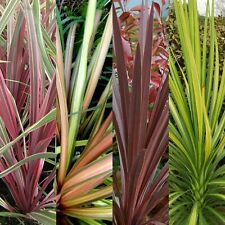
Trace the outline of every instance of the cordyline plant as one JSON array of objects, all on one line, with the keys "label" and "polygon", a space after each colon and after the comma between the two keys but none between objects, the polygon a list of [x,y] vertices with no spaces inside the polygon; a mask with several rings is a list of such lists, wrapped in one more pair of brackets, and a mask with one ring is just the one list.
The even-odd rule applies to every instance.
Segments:
[{"label": "cordyline plant", "polygon": [[[100,78],[103,78],[104,65],[107,58],[107,54],[109,49],[112,35],[112,13],[110,12],[102,19],[102,10],[97,7],[104,1],[88,0],[87,11],[84,18],[85,22],[73,23],[68,33],[66,43],[65,51],[63,53],[59,31],[57,35],[57,84],[59,116],[58,118],[59,142],[58,148],[61,153],[57,181],[58,186],[57,194],[58,224],[69,224],[74,223],[95,225],[104,224],[103,220],[112,220],[112,188],[111,173],[112,175],[112,142],[112,116],[111,109],[106,110],[108,100],[110,100],[112,90],[111,85],[111,77],[105,77],[106,83],[103,88],[99,89],[100,85]],[[104,32],[97,35],[101,37],[95,40],[99,25],[105,23]],[[58,17],[59,28],[65,27]],[[80,40],[77,36],[79,31],[84,32]],[[78,51],[75,48],[75,43],[79,43]],[[107,16],[107,22],[104,21]]]},{"label": "cordyline plant", "polygon": [[54,38],[54,28],[55,24],[51,16],[54,12],[54,4],[50,1],[43,1],[35,0],[31,1],[25,0],[21,1],[11,0],[5,6],[1,5],[0,30],[0,136],[0,174],[1,182],[7,186],[7,191],[1,191],[0,205],[1,209],[0,216],[34,219],[44,224],[54,224],[55,218],[54,208],[55,206],[55,196],[52,182],[55,175],[55,170],[50,167],[44,167],[45,161],[55,157],[55,153],[47,152],[48,147],[54,137],[56,128],[54,103],[56,94],[55,81],[56,81],[53,63],[54,52],[52,47]]},{"label": "cordyline plant", "polygon": [[[175,0],[174,5],[179,36],[182,49],[182,55],[184,59],[185,70],[180,67],[176,62],[176,57],[171,52],[170,63],[170,88],[171,94],[169,102],[172,119],[171,117],[169,124],[170,148],[170,224],[179,225],[179,224],[198,225],[225,224],[225,184],[224,180],[225,168],[224,163],[225,153],[224,149],[225,145],[225,114],[223,106],[225,98],[225,62],[222,75],[219,72],[219,56],[217,38],[214,25],[214,1],[212,1],[212,8],[210,13],[209,0],[207,3],[204,27],[204,32],[203,43],[200,42],[199,27],[199,21],[196,0],[189,0],[188,3],[179,0]],[[207,41],[210,41],[209,54],[207,54]]]},{"label": "cordyline plant", "polygon": [[[168,48],[168,43],[166,40],[165,30],[165,26],[168,22],[169,17],[162,18],[163,16],[163,10],[166,6],[166,1],[161,0],[161,5],[153,1],[153,5],[155,12],[153,23],[154,24],[153,31],[154,35],[153,40],[153,44],[151,66],[151,81],[150,79],[151,86],[149,94],[149,103],[153,104],[156,98],[157,92],[161,82],[162,75],[168,71],[168,58],[169,56],[167,48]],[[141,34],[139,31],[141,21],[142,21],[140,17],[142,8],[142,4],[129,8],[128,5],[129,1],[113,0],[118,5],[117,9],[119,16],[119,23],[121,32],[122,40],[124,51],[125,62],[129,77],[129,82],[133,81],[131,76],[134,66],[135,51]]]},{"label": "cordyline plant", "polygon": [[[168,80],[166,71],[163,75],[154,105],[152,109],[149,108],[149,99],[153,43],[153,20],[154,8],[149,9],[146,5],[142,4],[140,28],[140,38],[136,50],[133,71],[126,70],[125,54],[119,25],[117,15],[115,9],[113,16],[114,43],[116,66],[113,83],[113,103],[114,121],[120,161],[120,171],[116,171],[114,178],[114,216],[113,221],[115,225],[133,225],[168,224],[168,163],[162,162],[162,157],[167,149],[168,141],[167,127],[168,123]],[[133,78],[131,83],[129,83],[129,77]],[[148,113],[150,109],[152,113]]]}]

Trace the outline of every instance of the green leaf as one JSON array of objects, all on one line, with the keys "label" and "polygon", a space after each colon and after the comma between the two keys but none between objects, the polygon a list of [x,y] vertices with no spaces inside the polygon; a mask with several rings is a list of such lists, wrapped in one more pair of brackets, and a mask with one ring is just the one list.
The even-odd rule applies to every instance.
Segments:
[{"label": "green leaf", "polygon": [[17,6],[20,2],[22,0],[10,0],[7,4],[6,8],[5,8],[3,13],[0,18],[0,35],[1,35],[6,26],[12,15]]},{"label": "green leaf", "polygon": [[47,210],[41,210],[37,212],[33,212],[29,214],[31,217],[40,223],[44,225],[55,225],[56,223],[56,212],[53,208],[53,210],[49,210],[45,209]]},{"label": "green leaf", "polygon": [[28,219],[30,218],[26,215],[18,213],[10,212],[0,212],[0,217],[12,217],[16,218],[19,217]]},{"label": "green leaf", "polygon": [[[72,96],[71,108],[70,113],[79,112],[82,106],[82,100],[84,96],[84,89],[86,84],[87,70],[88,55],[89,49],[89,44],[91,40],[92,34],[94,27],[94,22],[96,7],[96,0],[89,0],[86,18],[85,24],[85,28],[84,32],[83,39],[81,54],[81,59],[79,64],[79,68],[77,76],[75,85],[73,89],[74,90]],[[74,141],[76,138],[80,121],[80,115],[75,115],[70,118],[69,124],[70,122],[69,133],[68,150],[67,167],[67,169],[71,161],[74,147]]]},{"label": "green leaf", "polygon": [[65,209],[65,214],[72,217],[83,219],[83,218],[92,219],[106,219],[111,220],[112,218],[112,207],[100,207],[96,208],[77,208]]},{"label": "green leaf", "polygon": [[197,204],[195,204],[192,209],[192,210],[189,221],[188,225],[196,225],[197,224],[198,216],[198,208]]}]

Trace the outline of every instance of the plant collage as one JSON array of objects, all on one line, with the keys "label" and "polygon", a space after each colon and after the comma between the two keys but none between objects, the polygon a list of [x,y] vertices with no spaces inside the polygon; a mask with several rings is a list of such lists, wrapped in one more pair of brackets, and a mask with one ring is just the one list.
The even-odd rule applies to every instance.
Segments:
[{"label": "plant collage", "polygon": [[0,225],[183,225],[225,225],[225,17],[225,0],[12,0],[0,0]]}]

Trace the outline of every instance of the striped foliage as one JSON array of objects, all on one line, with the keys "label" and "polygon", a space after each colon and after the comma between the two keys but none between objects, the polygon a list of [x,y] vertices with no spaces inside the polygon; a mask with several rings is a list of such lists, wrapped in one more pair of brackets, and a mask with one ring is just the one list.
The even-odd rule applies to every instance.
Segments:
[{"label": "striped foliage", "polygon": [[[189,0],[187,4],[179,0],[175,0],[173,4],[174,5],[179,36],[182,49],[182,55],[184,59],[184,70],[177,64],[176,58],[171,50],[170,65],[170,72],[169,84],[171,92],[169,102],[171,117],[169,123],[170,151],[170,224],[179,225],[179,224],[198,225],[225,224],[225,181],[224,176],[225,172],[224,161],[225,153],[224,149],[225,145],[225,113],[223,104],[225,99],[225,63],[222,74],[219,73],[219,56],[217,38],[214,25],[214,1],[212,1],[212,6],[211,11],[209,1],[207,3],[203,42],[200,42],[199,23],[196,0]],[[207,50],[207,44],[208,40],[211,44]]]}]

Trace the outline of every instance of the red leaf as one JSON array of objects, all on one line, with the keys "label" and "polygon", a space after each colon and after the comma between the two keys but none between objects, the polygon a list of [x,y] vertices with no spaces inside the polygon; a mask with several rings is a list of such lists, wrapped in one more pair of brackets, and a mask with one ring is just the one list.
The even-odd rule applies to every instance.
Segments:
[{"label": "red leaf", "polygon": [[155,72],[152,72],[151,75],[151,84],[152,84],[156,87],[158,88],[160,86],[161,80],[160,74]]},{"label": "red leaf", "polygon": [[159,4],[155,2],[153,2],[154,9],[156,10],[159,16],[161,16],[161,9]]},{"label": "red leaf", "polygon": [[150,88],[149,95],[149,103],[154,103],[157,95],[157,91],[155,87],[151,87],[153,88]]}]

